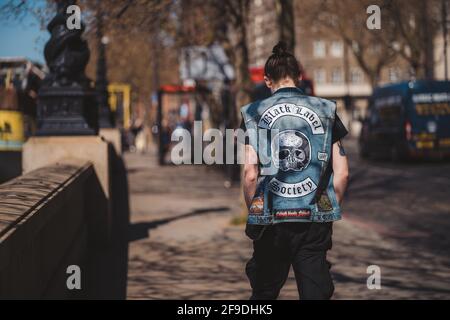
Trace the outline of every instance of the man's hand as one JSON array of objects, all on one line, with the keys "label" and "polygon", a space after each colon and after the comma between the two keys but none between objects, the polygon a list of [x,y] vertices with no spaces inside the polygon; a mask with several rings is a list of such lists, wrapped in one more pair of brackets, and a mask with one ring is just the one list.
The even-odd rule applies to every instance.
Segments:
[{"label": "man's hand", "polygon": [[258,157],[256,152],[251,145],[245,145],[245,162],[244,167],[243,188],[245,201],[248,209],[250,206],[256,190],[258,175]]},{"label": "man's hand", "polygon": [[333,185],[335,190],[337,201],[341,204],[347,186],[349,174],[348,162],[342,142],[340,140],[333,144],[332,149],[332,156],[333,178]]}]

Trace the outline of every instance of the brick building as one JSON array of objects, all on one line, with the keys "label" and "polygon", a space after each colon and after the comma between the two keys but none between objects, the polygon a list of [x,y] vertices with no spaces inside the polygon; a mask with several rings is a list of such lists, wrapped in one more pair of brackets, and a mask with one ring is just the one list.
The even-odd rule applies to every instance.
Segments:
[{"label": "brick building", "polygon": [[[332,34],[325,27],[315,26],[308,28],[302,27],[302,20],[303,10],[299,2],[295,2],[296,45],[295,54],[303,66],[307,77],[313,80],[316,95],[337,100],[340,112],[355,135],[359,132],[359,122],[353,120],[364,114],[367,104],[366,98],[372,93],[372,86],[370,81],[359,65],[350,49],[339,36]],[[248,28],[248,42],[250,65],[253,68],[263,67],[266,60],[279,38],[275,0],[253,0],[251,4],[251,10]],[[399,58],[381,69],[379,84],[383,84],[411,79],[411,73],[407,63]],[[439,79],[444,79],[442,47],[442,34],[439,34],[435,42],[435,53],[436,57],[435,68],[435,76]],[[344,112],[343,98],[348,95],[353,97],[352,109]],[[379,50],[375,42],[368,50]]]},{"label": "brick building", "polygon": [[[370,83],[349,49],[340,38],[329,33],[327,29],[318,27],[302,28],[301,23],[302,15],[301,8],[297,2],[295,6],[296,32],[296,47],[295,54],[303,66],[308,77],[314,80],[316,94],[320,96],[338,98],[349,94],[353,96],[369,96],[372,90]],[[251,6],[251,18],[248,28],[248,44],[251,67],[263,67],[266,59],[271,53],[272,47],[278,42],[278,30],[276,18],[275,0],[253,0]],[[394,82],[410,78],[406,64],[396,61],[382,70],[380,83]],[[377,50],[375,44],[372,50]]]}]

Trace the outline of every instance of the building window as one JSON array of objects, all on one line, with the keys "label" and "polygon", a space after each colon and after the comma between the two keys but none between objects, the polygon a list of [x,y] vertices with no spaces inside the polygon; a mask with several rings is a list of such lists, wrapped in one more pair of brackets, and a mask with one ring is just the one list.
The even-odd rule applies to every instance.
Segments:
[{"label": "building window", "polygon": [[255,45],[260,47],[261,46],[265,45],[264,44],[264,38],[259,36],[258,36],[255,41]]},{"label": "building window", "polygon": [[352,41],[352,46],[351,44],[353,51],[358,52],[360,52],[360,48],[359,44],[355,41]]},{"label": "building window", "polygon": [[363,75],[362,71],[358,68],[352,68],[350,72],[350,82],[355,84],[362,83],[363,81]]},{"label": "building window", "polygon": [[257,34],[261,32],[262,31],[263,19],[261,16],[256,16],[254,20],[254,32]]},{"label": "building window", "polygon": [[342,57],[343,55],[343,45],[341,41],[333,41],[331,44],[330,50],[330,54],[334,57]]},{"label": "building window", "polygon": [[313,46],[313,56],[318,58],[321,57],[325,57],[326,53],[326,49],[325,42],[320,40],[316,41],[314,41]]},{"label": "building window", "polygon": [[327,82],[326,81],[326,73],[325,69],[321,68],[319,69],[315,69],[314,72],[314,81],[319,84]]},{"label": "building window", "polygon": [[266,61],[265,58],[261,58],[261,57],[257,59],[257,66],[264,66]]},{"label": "building window", "polygon": [[261,48],[257,46],[256,46],[254,50],[254,54],[256,58],[260,58],[261,54],[262,56]]},{"label": "building window", "polygon": [[369,52],[372,54],[380,54],[381,52],[382,47],[381,46],[379,43],[375,43],[371,45],[369,45]]},{"label": "building window", "polygon": [[393,41],[392,43],[392,47],[395,51],[399,51],[401,50],[401,46],[399,42],[397,41]]},{"label": "building window", "polygon": [[336,68],[332,70],[331,81],[333,83],[342,83],[343,81],[343,73],[341,68]]},{"label": "building window", "polygon": [[388,78],[389,82],[396,82],[400,80],[400,72],[398,68],[394,67],[390,67],[388,70]]}]

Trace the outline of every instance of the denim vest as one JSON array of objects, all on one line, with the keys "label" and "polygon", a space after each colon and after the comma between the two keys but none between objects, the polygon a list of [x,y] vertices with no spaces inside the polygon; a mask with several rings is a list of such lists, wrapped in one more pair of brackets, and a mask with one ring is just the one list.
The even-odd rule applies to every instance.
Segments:
[{"label": "denim vest", "polygon": [[333,185],[333,176],[329,164],[331,167],[332,132],[336,111],[336,106],[334,102],[319,98],[304,95],[300,89],[294,88],[281,88],[270,97],[264,100],[254,102],[242,107],[241,111],[249,139],[249,143],[258,154],[260,174],[258,179],[256,192],[249,210],[248,219],[248,224],[267,225],[282,222],[327,222],[339,220],[342,216],[336,197]]}]

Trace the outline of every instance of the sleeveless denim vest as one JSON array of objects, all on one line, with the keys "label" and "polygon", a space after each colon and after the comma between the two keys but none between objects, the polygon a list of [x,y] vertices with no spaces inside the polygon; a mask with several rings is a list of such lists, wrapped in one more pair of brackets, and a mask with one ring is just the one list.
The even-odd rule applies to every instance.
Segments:
[{"label": "sleeveless denim vest", "polygon": [[340,208],[335,195],[331,165],[332,137],[332,130],[335,118],[336,106],[334,102],[320,98],[303,95],[301,90],[296,88],[281,88],[270,97],[264,100],[251,103],[241,108],[243,118],[248,135],[249,143],[258,154],[260,173],[257,183],[256,192],[249,210],[248,219],[248,224],[266,225],[283,222],[327,222],[339,220],[341,216]]}]

